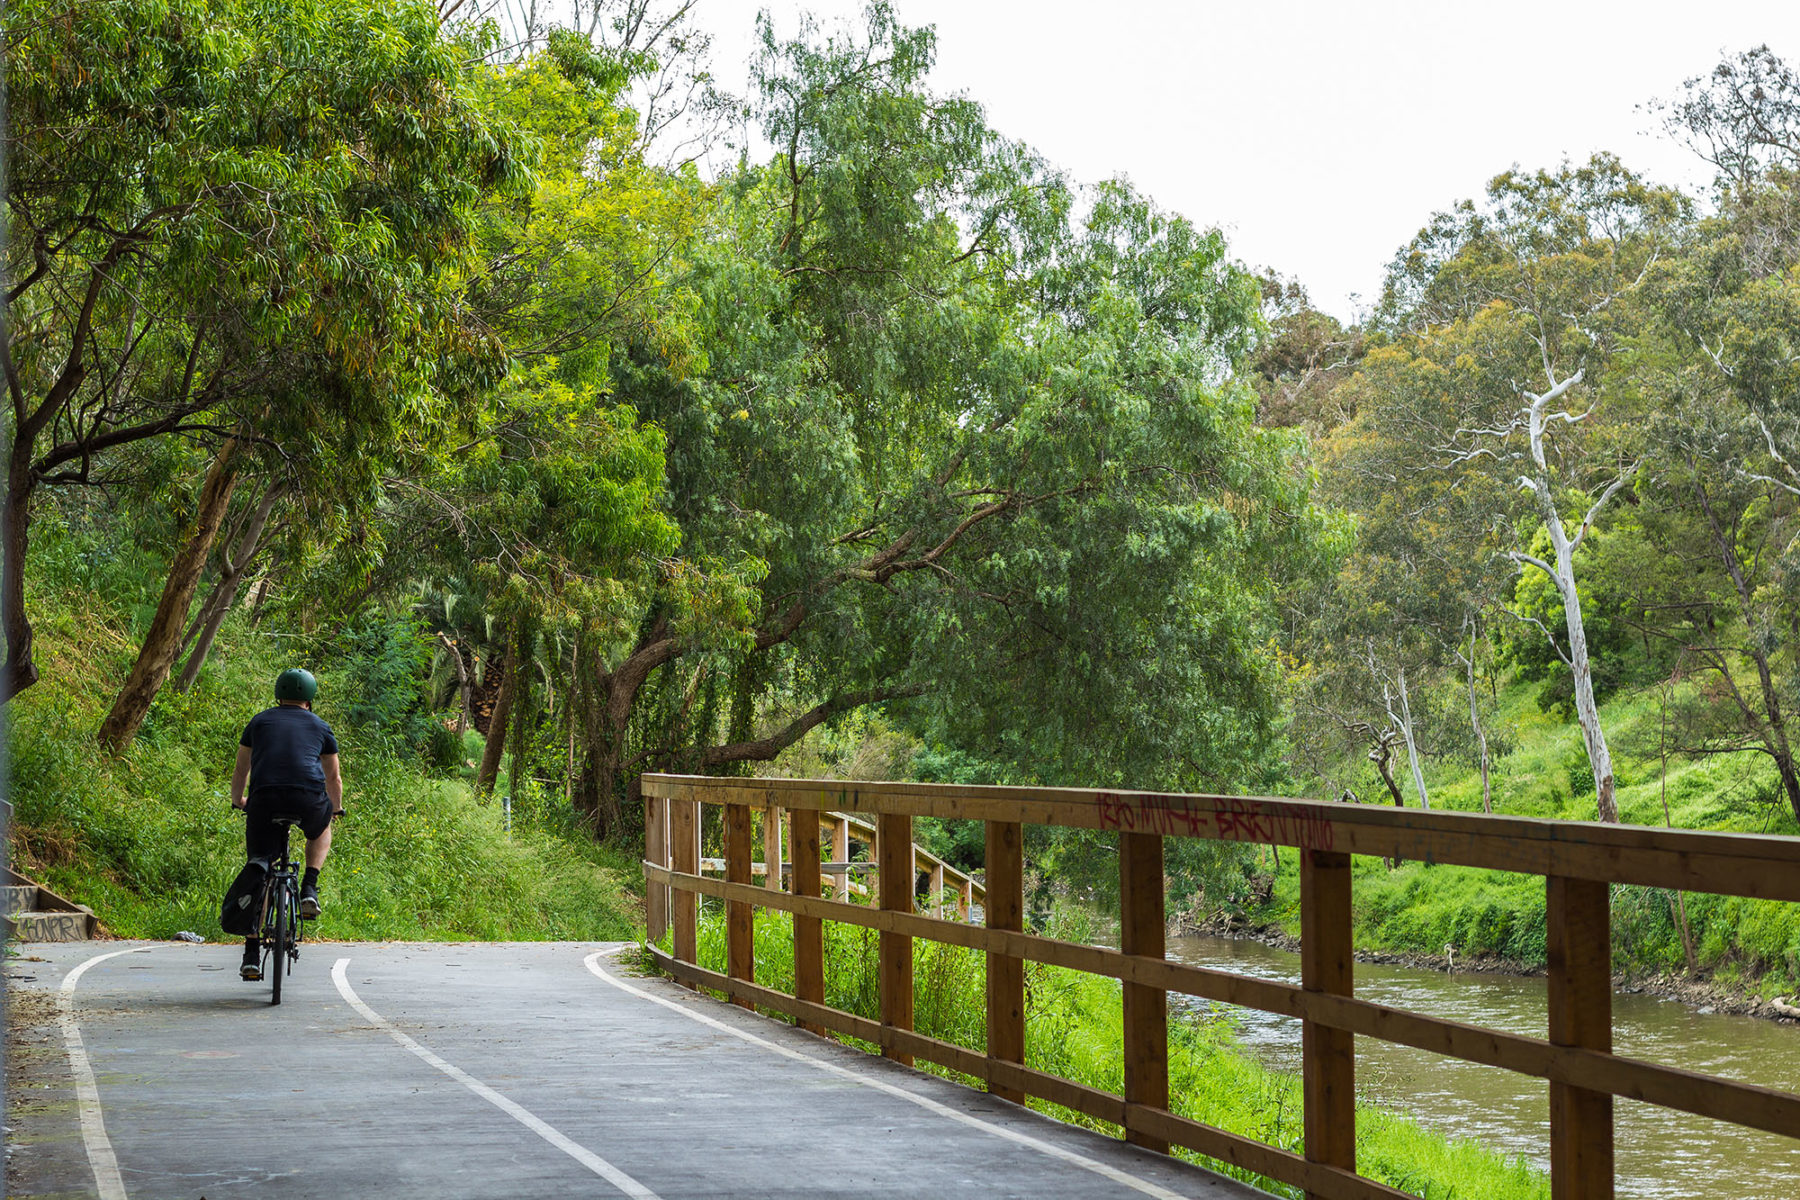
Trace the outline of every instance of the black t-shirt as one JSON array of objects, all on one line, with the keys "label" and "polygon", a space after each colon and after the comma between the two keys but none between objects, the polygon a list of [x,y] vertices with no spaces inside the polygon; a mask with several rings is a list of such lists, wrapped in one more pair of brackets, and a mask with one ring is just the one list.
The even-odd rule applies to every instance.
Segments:
[{"label": "black t-shirt", "polygon": [[324,790],[324,775],[319,756],[338,754],[338,746],[330,726],[306,708],[290,705],[278,705],[259,713],[250,720],[241,737],[239,744],[251,750],[250,793],[274,787],[300,787]]}]

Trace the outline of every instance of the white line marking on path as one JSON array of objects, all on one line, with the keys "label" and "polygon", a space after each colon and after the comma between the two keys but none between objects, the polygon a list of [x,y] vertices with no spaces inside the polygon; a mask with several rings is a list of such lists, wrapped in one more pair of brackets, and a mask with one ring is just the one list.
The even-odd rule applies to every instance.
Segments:
[{"label": "white line marking on path", "polygon": [[347,981],[348,958],[340,958],[332,969],[332,977],[341,995],[361,1015],[419,1058],[505,1112],[551,1145],[559,1149],[634,1200],[661,1200],[657,1195],[634,1178],[570,1139],[520,1105],[462,1071],[393,1026],[362,1001]]},{"label": "white line marking on path", "polygon": [[58,1023],[64,1038],[76,1089],[79,1120],[85,1149],[93,1171],[99,1200],[127,1200],[127,1195],[114,1152],[106,1132],[95,1079],[75,1015],[74,992],[80,977],[91,967],[117,956],[146,951],[151,947],[133,947],[101,954],[82,962],[63,979],[58,992]]},{"label": "white line marking on path", "polygon": [[788,1048],[631,985],[606,972],[598,963],[604,952],[594,952],[584,960],[588,970],[616,988],[674,1011],[698,1022],[788,1058],[903,1099],[932,1112],[1074,1165],[1158,1200],[1188,1200],[1179,1193],[1038,1138],[984,1120],[908,1090]]}]

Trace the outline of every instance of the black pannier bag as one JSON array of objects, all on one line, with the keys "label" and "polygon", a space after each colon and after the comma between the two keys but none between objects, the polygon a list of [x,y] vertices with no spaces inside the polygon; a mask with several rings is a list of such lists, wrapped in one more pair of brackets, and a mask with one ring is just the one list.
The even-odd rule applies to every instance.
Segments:
[{"label": "black pannier bag", "polygon": [[252,859],[246,863],[226,892],[220,914],[219,923],[225,934],[237,936],[251,936],[257,933],[258,900],[268,873],[268,862],[260,859]]}]

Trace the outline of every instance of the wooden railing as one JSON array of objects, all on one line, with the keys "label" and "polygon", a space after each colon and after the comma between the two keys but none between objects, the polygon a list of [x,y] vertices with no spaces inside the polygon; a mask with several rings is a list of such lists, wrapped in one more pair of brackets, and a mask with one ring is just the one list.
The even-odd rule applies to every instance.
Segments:
[{"label": "wooden railing", "polygon": [[[840,899],[869,894],[869,886],[856,881],[856,875],[872,879],[879,874],[874,852],[879,832],[874,824],[859,817],[835,812],[817,813],[821,834],[832,839],[826,849],[829,858],[821,864],[821,872],[832,881],[832,892]],[[968,920],[974,904],[985,902],[985,887],[966,873],[914,843],[914,872],[925,880],[926,909],[936,916],[943,916],[947,906],[953,908],[958,920]],[[762,875],[765,887],[779,891],[792,865],[782,857],[783,838],[780,808],[762,809],[762,856],[751,858],[751,875]],[[725,858],[700,858],[701,872],[725,873]],[[850,847],[854,844],[869,847],[867,859],[851,860]],[[666,906],[666,888],[652,894],[651,904]],[[667,841],[666,827],[655,832]]]},{"label": "wooden railing", "polygon": [[[1800,1096],[1612,1054],[1609,884],[1620,883],[1800,902],[1800,839],[1234,797],[800,780],[739,780],[645,775],[651,942],[672,928],[672,955],[651,951],[673,978],[794,1017],[806,1029],[857,1036],[902,1063],[921,1058],[985,1081],[989,1092],[1018,1102],[1030,1094],[1121,1127],[1128,1141],[1161,1150],[1177,1145],[1301,1188],[1318,1200],[1406,1196],[1355,1173],[1354,1036],[1362,1035],[1544,1079],[1549,1082],[1551,1187],[1557,1200],[1600,1200],[1613,1196],[1613,1096],[1622,1096],[1791,1137],[1800,1137]],[[1476,866],[1546,877],[1549,1036],[1532,1038],[1358,1000],[1352,994],[1351,855],[1356,854]],[[1163,840],[1172,836],[1296,846],[1301,862],[1302,976],[1299,987],[1164,960]],[[1304,1153],[1297,1154],[1169,1113],[1166,996],[1170,990],[1301,1019]],[[1120,951],[1056,941],[1023,931],[1022,834],[1027,823],[1117,831],[1121,902]],[[1025,1067],[1024,964],[1027,960],[1121,979],[1124,1005],[1123,1096]],[[986,821],[986,927],[921,916],[914,905],[911,823],[918,815]],[[918,937],[987,953],[987,1046],[984,1054],[913,1032],[913,941]],[[821,898],[817,813],[862,813],[876,820],[879,908]],[[824,1006],[822,921],[829,919],[879,930],[880,1020]],[[752,926],[755,905],[793,914],[795,993],[755,985]],[[752,812],[787,811],[791,833],[791,889],[783,893],[751,885]],[[705,894],[726,902],[728,970],[723,975],[696,965],[697,899]],[[698,873],[702,803],[723,805],[725,881]]]}]

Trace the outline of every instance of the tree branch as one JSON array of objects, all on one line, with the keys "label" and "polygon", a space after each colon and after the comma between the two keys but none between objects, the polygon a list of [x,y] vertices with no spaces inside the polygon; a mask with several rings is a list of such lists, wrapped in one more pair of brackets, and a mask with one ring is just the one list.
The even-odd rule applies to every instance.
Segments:
[{"label": "tree branch", "polygon": [[709,748],[701,753],[699,766],[703,769],[740,761],[768,761],[793,744],[812,729],[838,715],[870,704],[921,695],[928,690],[925,685],[916,684],[895,687],[872,689],[838,695],[814,707],[768,737]]},{"label": "tree branch", "polygon": [[1499,609],[1518,621],[1535,626],[1543,635],[1549,643],[1553,651],[1564,664],[1572,667],[1572,662],[1562,649],[1553,631],[1543,622],[1534,616],[1518,613],[1503,605]]},{"label": "tree branch", "polygon": [[1635,476],[1641,462],[1635,462],[1629,467],[1625,469],[1604,491],[1588,510],[1570,546],[1570,554],[1578,549],[1589,532],[1595,520],[1604,507],[1619,490]]}]

